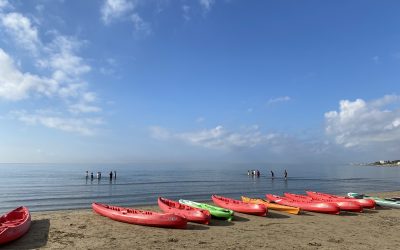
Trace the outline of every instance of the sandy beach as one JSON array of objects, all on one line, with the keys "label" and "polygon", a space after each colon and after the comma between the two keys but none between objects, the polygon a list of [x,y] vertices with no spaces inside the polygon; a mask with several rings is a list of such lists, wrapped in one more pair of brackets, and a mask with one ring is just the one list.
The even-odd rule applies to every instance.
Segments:
[{"label": "sandy beach", "polygon": [[[378,208],[374,210],[367,210],[363,213],[341,213],[341,215],[330,215],[306,212],[301,215],[291,215],[270,210],[267,217],[260,217],[236,213],[235,219],[231,222],[213,219],[211,225],[202,225],[189,223],[186,230],[155,228],[122,223],[95,214],[90,210],[72,210],[41,212],[32,212],[32,226],[28,234],[16,241],[3,247],[2,249],[199,249],[341,249],[400,249],[400,209]],[[384,197],[400,196],[400,192],[380,193],[372,194]],[[137,208],[160,211],[157,206],[142,206]]]}]

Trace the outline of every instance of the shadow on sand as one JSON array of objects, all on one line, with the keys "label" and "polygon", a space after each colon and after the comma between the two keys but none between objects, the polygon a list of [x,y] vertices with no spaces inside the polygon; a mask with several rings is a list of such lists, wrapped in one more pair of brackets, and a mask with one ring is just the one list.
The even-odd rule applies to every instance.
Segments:
[{"label": "shadow on sand", "polygon": [[225,219],[219,219],[213,218],[211,221],[210,226],[231,226],[235,224],[230,221],[228,221]]},{"label": "shadow on sand", "polygon": [[239,216],[238,216],[236,213],[233,217],[232,221],[235,222],[245,222],[249,221],[249,219]]},{"label": "shadow on sand", "polygon": [[338,215],[343,216],[357,216],[361,213],[356,212],[344,211],[340,211],[340,214]]},{"label": "shadow on sand", "polygon": [[377,210],[371,209],[365,209],[364,208],[363,213],[370,214],[379,213]]},{"label": "shadow on sand", "polygon": [[290,218],[290,216],[282,214],[272,212],[268,211],[267,218],[278,219],[285,219]]},{"label": "shadow on sand", "polygon": [[367,209],[363,210],[366,211],[368,210],[369,211],[384,210],[392,210],[392,208],[388,207],[376,206],[375,210]]},{"label": "shadow on sand", "polygon": [[209,228],[208,226],[197,224],[192,223],[188,223],[187,226],[187,230],[208,230]]},{"label": "shadow on sand", "polygon": [[46,245],[47,244],[50,224],[50,220],[48,219],[43,219],[41,220],[33,220],[30,229],[27,234],[26,234],[19,239],[10,243],[6,245],[2,246],[2,249],[22,249],[20,250],[35,249],[40,248]]}]

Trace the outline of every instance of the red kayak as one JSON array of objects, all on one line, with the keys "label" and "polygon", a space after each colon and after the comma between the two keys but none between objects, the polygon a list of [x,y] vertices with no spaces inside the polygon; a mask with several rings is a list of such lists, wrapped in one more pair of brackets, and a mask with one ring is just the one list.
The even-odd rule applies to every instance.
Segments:
[{"label": "red kayak", "polygon": [[29,231],[31,224],[31,217],[28,208],[22,206],[15,209],[4,215],[0,217],[0,245],[10,242],[19,238]]},{"label": "red kayak", "polygon": [[302,208],[300,209],[307,211],[323,213],[332,214],[338,214],[340,213],[340,209],[338,205],[332,203],[326,202],[319,202],[307,201],[300,199],[292,199],[271,194],[267,194],[266,196],[268,200],[283,205]]},{"label": "red kayak", "polygon": [[212,195],[212,199],[215,204],[221,207],[232,210],[237,212],[261,216],[266,216],[267,212],[267,208],[264,205],[247,203],[237,200],[220,196],[214,195]]},{"label": "red kayak", "polygon": [[211,217],[211,215],[209,211],[185,205],[175,201],[166,199],[159,196],[158,200],[158,204],[161,210],[168,213],[172,213],[185,218],[189,221],[197,223],[205,224],[209,224]]},{"label": "red kayak", "polygon": [[320,197],[334,199],[332,200],[339,201],[354,201],[358,203],[362,208],[371,208],[371,209],[375,208],[375,206],[376,204],[374,200],[370,199],[359,199],[348,197],[342,196],[338,196],[330,194],[316,192],[310,191],[306,191],[307,195],[314,198]]},{"label": "red kayak", "polygon": [[362,212],[363,208],[356,202],[348,200],[349,201],[337,201],[333,199],[325,197],[316,198],[308,196],[295,194],[289,193],[284,193],[285,197],[287,197],[293,199],[304,199],[305,201],[320,202],[325,202],[332,203],[338,205],[341,211]]},{"label": "red kayak", "polygon": [[117,221],[133,224],[156,227],[175,228],[182,229],[186,228],[187,223],[186,219],[176,215],[168,213],[158,213],[154,212],[121,207],[97,203],[92,203],[92,207],[95,212],[101,215]]}]

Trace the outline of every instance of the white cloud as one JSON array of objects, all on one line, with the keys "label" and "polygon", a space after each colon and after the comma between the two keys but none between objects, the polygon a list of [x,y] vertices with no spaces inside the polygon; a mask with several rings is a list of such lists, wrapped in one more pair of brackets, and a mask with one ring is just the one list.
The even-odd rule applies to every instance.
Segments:
[{"label": "white cloud", "polygon": [[133,15],[132,13],[131,19],[134,25],[134,28],[137,33],[140,33],[146,35],[150,35],[152,31],[151,28],[150,24],[144,21],[143,20],[138,14],[134,13]]},{"label": "white cloud", "polygon": [[200,5],[201,5],[205,12],[206,11],[210,11],[212,7],[215,2],[215,0],[199,0]]},{"label": "white cloud", "polygon": [[197,119],[196,117],[196,122],[199,123],[201,123],[205,121],[205,118],[203,117],[198,117]]},{"label": "white cloud", "polygon": [[11,6],[7,0],[0,0],[0,11],[1,13],[2,9],[4,9]]},{"label": "white cloud", "polygon": [[8,34],[13,38],[13,40],[24,48],[36,53],[40,42],[38,36],[38,32],[36,27],[32,25],[31,20],[19,13],[13,12],[11,13],[5,14],[0,15],[0,20],[1,24],[5,29]]},{"label": "white cloud", "polygon": [[130,11],[133,10],[135,6],[132,2],[124,0],[106,0],[103,5],[101,9],[101,13],[103,22],[107,24],[111,23],[114,19],[117,19],[122,17]]},{"label": "white cloud", "polygon": [[292,99],[288,96],[282,96],[284,97],[279,97],[268,100],[268,104],[272,104],[280,102],[286,102],[291,100]]},{"label": "white cloud", "polygon": [[380,57],[379,56],[375,56],[371,58],[373,59],[371,60],[373,60],[375,64],[380,64],[381,62]]},{"label": "white cloud", "polygon": [[159,126],[152,126],[149,128],[151,136],[156,139],[161,140],[165,140],[170,138],[171,137],[171,133],[166,129]]},{"label": "white cloud", "polygon": [[65,81],[72,80],[74,81],[82,75],[90,71],[91,67],[85,63],[83,59],[75,54],[76,52],[83,43],[76,40],[76,39],[60,35],[57,35],[51,43],[45,48],[47,56],[43,56],[42,59],[38,60],[38,64],[40,67],[49,68],[54,72],[53,75],[54,78],[60,81]]},{"label": "white cloud", "polygon": [[73,104],[69,106],[69,111],[72,113],[91,113],[100,112],[102,111],[101,108],[94,105],[92,103],[96,102],[97,98],[95,93],[91,92],[87,92],[83,94],[82,93],[81,100],[77,103]]},{"label": "white cloud", "polygon": [[46,73],[42,75],[26,72],[16,66],[14,59],[0,47],[0,99],[13,101],[17,101],[33,97],[37,100],[44,97],[59,107],[60,102],[64,108],[75,116],[71,118],[65,118],[58,116],[51,116],[39,114],[19,116],[19,120],[23,121],[32,120],[36,124],[41,124],[47,127],[56,128],[66,131],[75,132],[82,134],[91,134],[89,126],[94,125],[93,118],[77,118],[78,114],[100,112],[101,108],[95,105],[97,99],[95,93],[87,90],[88,84],[83,79],[83,75],[89,72],[92,68],[77,53],[81,46],[87,42],[80,41],[75,38],[61,35],[56,31],[50,32],[54,36],[51,42],[45,43],[40,39],[39,35],[38,28],[33,25],[29,18],[19,13],[14,12],[6,14],[0,14],[0,24],[5,27],[6,33],[13,39],[17,41],[16,44],[23,48],[27,48],[33,52],[31,56],[36,66]]},{"label": "white cloud", "polygon": [[117,61],[115,59],[111,58],[108,58],[104,61],[106,66],[102,67],[100,67],[99,72],[104,75],[114,75],[116,73],[116,69],[118,65]]},{"label": "white cloud", "polygon": [[[103,5],[101,9],[102,19],[105,24],[110,24],[113,20],[118,19],[125,18],[129,17],[132,22],[134,26],[134,29],[137,34],[141,34],[146,36],[152,33],[151,25],[143,20],[143,19],[138,13],[134,12],[134,10],[137,4],[137,1],[133,2],[125,0],[106,0]],[[107,72],[103,69],[102,71]]]},{"label": "white cloud", "polygon": [[[361,99],[358,99],[354,101],[344,100],[340,101],[339,111],[332,111],[325,113],[326,127],[325,129],[327,134],[334,137],[336,143],[346,147],[361,146],[366,146],[377,145],[384,142],[398,142],[400,138],[400,96],[394,95],[387,95],[379,99],[367,102]],[[391,109],[387,106],[391,104]]]},{"label": "white cloud", "polygon": [[168,139],[173,139],[182,141],[192,145],[215,149],[223,149],[228,150],[238,148],[251,148],[259,145],[266,144],[274,139],[278,135],[274,134],[262,134],[257,125],[252,127],[243,129],[239,132],[232,132],[225,129],[221,126],[214,127],[215,128],[192,132],[172,133],[161,127],[155,126],[150,128],[150,131],[153,138],[165,140]]},{"label": "white cloud", "polygon": [[186,5],[183,5],[182,8],[183,14],[183,18],[187,21],[189,21],[191,19],[190,14],[190,8],[191,10],[190,6]]},{"label": "white cloud", "polygon": [[49,128],[70,132],[76,133],[89,136],[93,135],[97,132],[93,127],[101,124],[104,122],[99,118],[86,118],[68,117],[64,117],[58,114],[48,114],[48,112],[38,110],[33,114],[29,114],[25,111],[13,111],[12,113],[17,119],[26,124],[31,125],[35,125],[39,124]]},{"label": "white cloud", "polygon": [[7,100],[16,101],[24,99],[29,97],[33,93],[43,94],[48,96],[52,95],[57,87],[57,83],[52,79],[41,77],[28,73],[23,73],[16,67],[14,62],[12,58],[5,52],[0,48],[0,98],[3,98]]},{"label": "white cloud", "polygon": [[101,112],[102,110],[101,108],[93,105],[90,105],[86,103],[80,102],[82,103],[79,103],[73,104],[69,106],[69,111],[72,113],[88,113]]}]

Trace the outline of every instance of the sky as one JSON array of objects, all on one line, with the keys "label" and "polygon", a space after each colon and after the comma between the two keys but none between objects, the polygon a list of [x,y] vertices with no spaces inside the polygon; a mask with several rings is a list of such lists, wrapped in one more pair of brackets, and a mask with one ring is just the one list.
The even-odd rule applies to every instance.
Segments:
[{"label": "sky", "polygon": [[0,163],[71,162],[93,163],[170,162],[316,162],[342,163],[400,159],[400,18],[398,1],[346,0],[263,1],[227,0],[113,0],[69,1],[57,0],[17,1],[0,0]]}]

